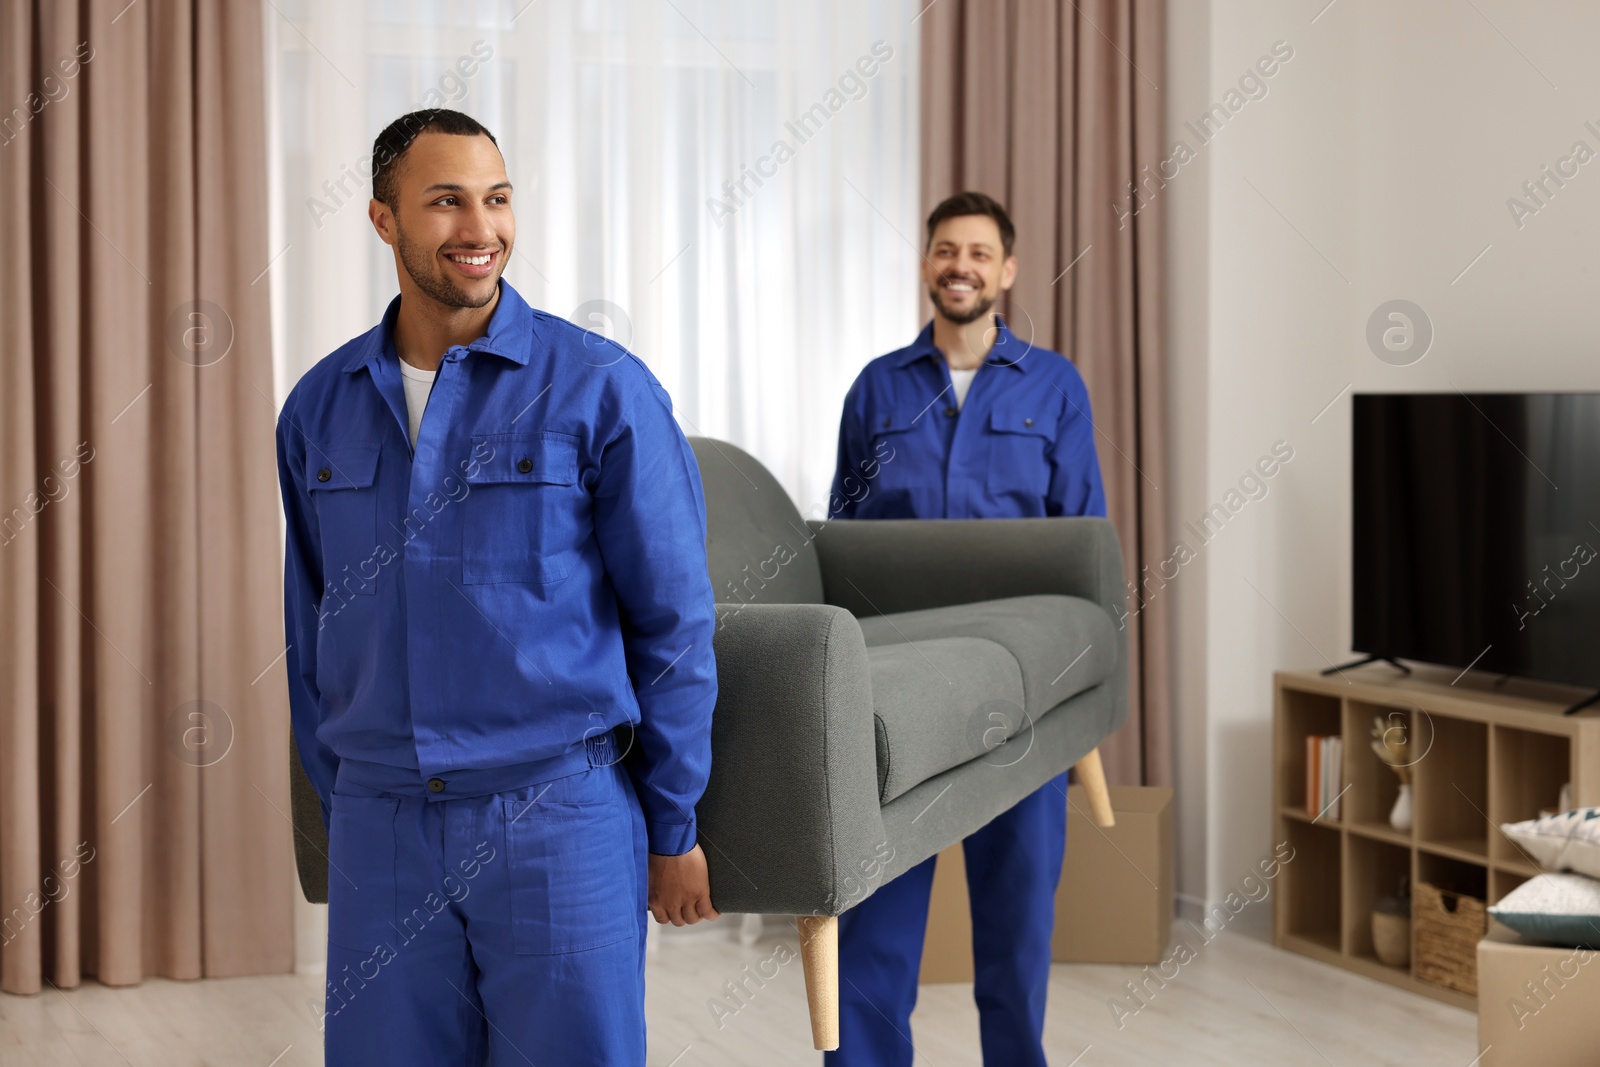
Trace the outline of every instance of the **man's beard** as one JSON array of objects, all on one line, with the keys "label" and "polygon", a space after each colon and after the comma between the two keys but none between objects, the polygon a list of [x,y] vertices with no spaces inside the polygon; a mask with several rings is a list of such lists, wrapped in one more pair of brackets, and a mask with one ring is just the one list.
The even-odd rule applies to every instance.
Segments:
[{"label": "man's beard", "polygon": [[976,321],[988,314],[996,302],[994,297],[977,300],[970,311],[958,313],[951,312],[941,301],[941,291],[937,284],[929,288],[930,300],[944,318],[955,325],[966,325]]},{"label": "man's beard", "polygon": [[434,256],[407,239],[396,218],[397,244],[402,262],[407,272],[420,291],[444,306],[459,308],[481,308],[494,298],[499,286],[492,288],[480,299],[469,296],[441,271]]}]

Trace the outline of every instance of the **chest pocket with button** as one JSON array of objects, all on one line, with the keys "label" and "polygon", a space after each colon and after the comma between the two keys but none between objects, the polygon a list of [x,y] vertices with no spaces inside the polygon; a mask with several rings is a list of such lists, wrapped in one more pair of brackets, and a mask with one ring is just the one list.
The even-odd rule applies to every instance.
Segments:
[{"label": "chest pocket with button", "polygon": [[369,596],[377,591],[378,564],[377,519],[375,475],[381,446],[362,443],[307,448],[305,484],[315,510],[320,533],[324,582],[332,582],[344,593]]},{"label": "chest pocket with button", "polygon": [[928,407],[926,400],[919,403],[878,403],[868,409],[864,430],[870,444],[868,471],[855,473],[865,482],[867,489],[905,489],[915,487],[919,478],[926,479],[930,470],[943,470],[943,447],[935,420],[942,417],[943,401]]},{"label": "chest pocket with button", "polygon": [[466,475],[470,491],[463,503],[463,582],[470,584],[517,582],[546,583],[565,579],[588,532],[589,504],[586,492],[578,484],[578,441],[575,436],[556,432],[473,436],[473,456],[488,456]]},{"label": "chest pocket with button", "polygon": [[1055,441],[1059,414],[1058,405],[1051,405],[1049,397],[1023,396],[1001,400],[991,410],[987,431],[990,449],[988,475],[990,489],[1000,493],[1014,493],[1041,499],[1048,493],[1051,474],[1050,454]]}]

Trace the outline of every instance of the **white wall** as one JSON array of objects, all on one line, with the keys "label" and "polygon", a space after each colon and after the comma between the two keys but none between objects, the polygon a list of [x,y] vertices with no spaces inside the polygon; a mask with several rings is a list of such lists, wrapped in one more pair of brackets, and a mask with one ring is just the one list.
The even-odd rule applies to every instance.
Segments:
[{"label": "white wall", "polygon": [[[1267,95],[1244,105],[1165,189],[1172,276],[1169,299],[1174,539],[1279,439],[1294,447],[1294,458],[1269,483],[1269,495],[1240,509],[1174,583],[1179,806],[1179,892],[1192,900],[1221,898],[1270,846],[1270,676],[1274,669],[1323,666],[1349,657],[1350,391],[1600,390],[1600,370],[1587,329],[1600,285],[1600,133],[1599,73],[1589,52],[1600,36],[1600,4],[1438,0],[1295,0],[1170,0],[1169,140],[1198,141],[1181,123],[1199,116],[1280,40],[1295,54],[1267,83]],[[1430,316],[1436,335],[1426,358],[1402,368],[1381,362],[1366,346],[1365,321],[1378,304],[1396,297],[1415,301]],[[1598,154],[1518,228],[1505,202],[1582,139]]]}]

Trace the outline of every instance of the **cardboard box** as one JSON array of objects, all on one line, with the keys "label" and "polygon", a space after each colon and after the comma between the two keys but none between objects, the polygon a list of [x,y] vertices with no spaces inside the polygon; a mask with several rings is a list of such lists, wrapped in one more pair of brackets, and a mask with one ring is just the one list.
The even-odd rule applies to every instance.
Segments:
[{"label": "cardboard box", "polygon": [[922,984],[949,982],[972,982],[975,976],[971,944],[972,930],[962,844],[958,843],[940,852],[936,865],[919,980]]},{"label": "cardboard box", "polygon": [[[1104,830],[1093,823],[1081,786],[1069,787],[1067,853],[1057,894],[1052,956],[1056,962],[1157,963],[1165,956],[1173,919],[1174,873],[1171,805],[1173,790],[1163,787],[1111,787],[1117,826]],[[972,982],[971,925],[962,849],[959,843],[938,855],[920,977],[922,983]]]},{"label": "cardboard box", "polygon": [[1590,1067],[1600,1061],[1600,975],[1600,954],[1583,948],[1553,947],[1525,940],[1493,921],[1486,937],[1478,943],[1477,954],[1480,1067]]},{"label": "cardboard box", "polygon": [[1094,824],[1080,786],[1069,787],[1069,822],[1067,856],[1056,898],[1056,919],[1052,957],[1055,961],[1136,964],[1160,962],[1167,951],[1174,917],[1174,861],[1171,787],[1110,787],[1116,826],[1105,830]]}]

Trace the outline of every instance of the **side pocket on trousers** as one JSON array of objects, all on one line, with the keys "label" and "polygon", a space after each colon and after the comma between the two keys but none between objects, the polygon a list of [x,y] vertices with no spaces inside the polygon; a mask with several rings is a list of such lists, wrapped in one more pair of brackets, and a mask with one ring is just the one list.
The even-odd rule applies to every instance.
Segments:
[{"label": "side pocket on trousers", "polygon": [[394,924],[396,916],[395,818],[399,802],[395,797],[357,797],[332,794],[329,839],[328,916],[330,943],[354,950],[371,951],[381,944],[395,945],[396,939]]},{"label": "side pocket on trousers", "polygon": [[637,936],[635,849],[630,801],[620,782],[621,768],[609,766],[596,768],[553,782],[537,800],[507,800],[503,802],[510,881],[514,953],[548,955],[585,951]]}]

